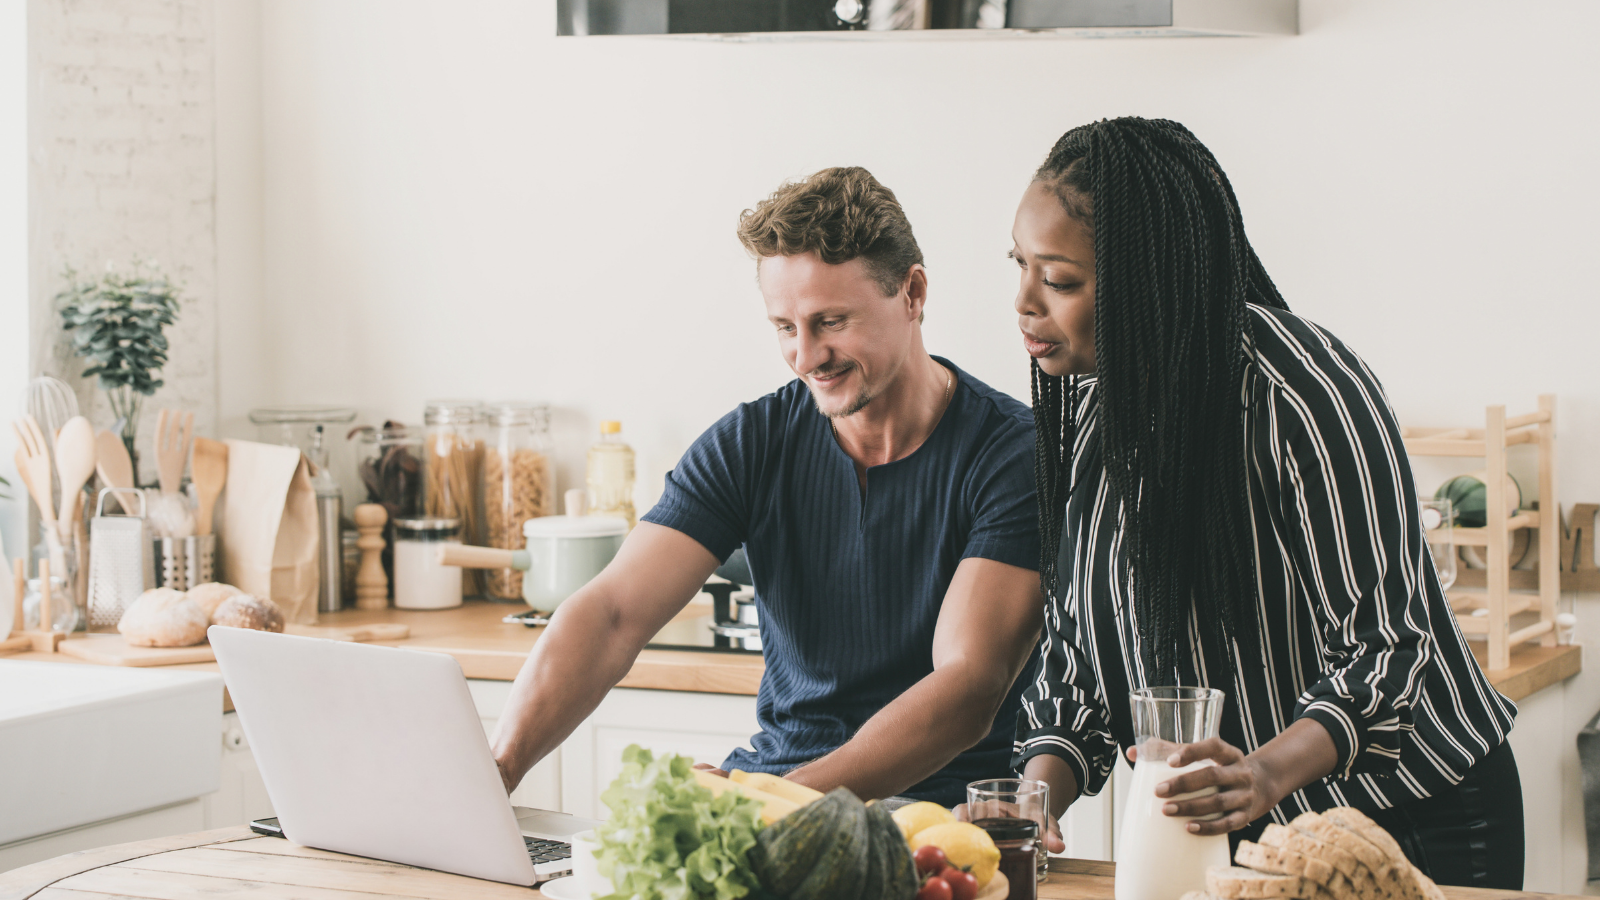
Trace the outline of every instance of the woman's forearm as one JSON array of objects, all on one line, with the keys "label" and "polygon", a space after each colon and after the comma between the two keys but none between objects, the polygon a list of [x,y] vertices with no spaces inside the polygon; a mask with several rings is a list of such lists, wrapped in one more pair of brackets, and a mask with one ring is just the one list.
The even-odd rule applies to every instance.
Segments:
[{"label": "woman's forearm", "polygon": [[1337,750],[1331,737],[1323,726],[1314,719],[1302,718],[1251,754],[1263,773],[1274,806],[1289,794],[1330,774],[1338,764]]},{"label": "woman's forearm", "polygon": [[1041,781],[1050,785],[1050,813],[1053,818],[1059,819],[1079,795],[1079,786],[1073,771],[1067,763],[1059,757],[1048,754],[1041,754],[1028,760],[1023,773],[1023,777],[1030,780]]}]

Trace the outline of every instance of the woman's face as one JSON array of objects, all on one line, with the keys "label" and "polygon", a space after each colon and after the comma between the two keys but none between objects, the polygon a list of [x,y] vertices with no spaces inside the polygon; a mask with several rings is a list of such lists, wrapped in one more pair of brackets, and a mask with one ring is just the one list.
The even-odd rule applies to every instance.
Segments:
[{"label": "woman's face", "polygon": [[1014,247],[1010,254],[1019,266],[1020,285],[1015,304],[1025,349],[1045,373],[1053,376],[1094,374],[1096,365],[1094,343],[1095,265],[1092,232],[1068,214],[1051,186],[1035,180],[1027,189],[1017,211],[1013,231]]}]

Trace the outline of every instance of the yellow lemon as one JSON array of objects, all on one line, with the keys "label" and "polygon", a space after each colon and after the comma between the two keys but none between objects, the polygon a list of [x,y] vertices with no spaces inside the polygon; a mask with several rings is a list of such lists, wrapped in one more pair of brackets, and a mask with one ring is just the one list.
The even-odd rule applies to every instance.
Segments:
[{"label": "yellow lemon", "polygon": [[927,845],[937,846],[945,853],[951,865],[969,871],[977,880],[980,890],[987,885],[997,871],[1000,859],[1000,852],[986,832],[977,826],[967,822],[949,822],[921,830],[909,840],[913,852]]},{"label": "yellow lemon", "polygon": [[892,813],[892,817],[908,840],[921,831],[933,826],[956,822],[956,818],[950,810],[936,803],[924,801],[903,806]]}]

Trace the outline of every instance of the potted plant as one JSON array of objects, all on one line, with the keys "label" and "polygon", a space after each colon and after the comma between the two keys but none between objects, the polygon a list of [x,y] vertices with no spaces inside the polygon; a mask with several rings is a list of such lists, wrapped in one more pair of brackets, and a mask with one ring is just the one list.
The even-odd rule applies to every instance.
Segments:
[{"label": "potted plant", "polygon": [[97,377],[118,420],[119,434],[138,472],[135,444],[142,398],[153,395],[165,382],[157,377],[167,360],[168,342],[163,331],[175,323],[180,303],[179,290],[153,261],[137,262],[129,273],[119,272],[109,264],[101,278],[80,279],[77,272],[69,267],[63,274],[68,286],[56,295],[65,329],[70,334],[75,354],[92,362],[81,374],[84,378]]}]

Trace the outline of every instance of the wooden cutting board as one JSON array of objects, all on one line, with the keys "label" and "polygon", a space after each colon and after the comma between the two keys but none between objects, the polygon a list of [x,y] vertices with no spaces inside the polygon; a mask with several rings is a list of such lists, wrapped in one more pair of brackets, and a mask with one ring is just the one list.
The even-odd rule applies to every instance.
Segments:
[{"label": "wooden cutting board", "polygon": [[[88,662],[104,665],[143,667],[215,662],[215,654],[209,644],[171,648],[142,647],[129,645],[121,634],[77,636],[61,643],[58,652]],[[291,625],[284,630],[288,633],[302,636],[356,642],[400,640],[409,637],[409,627],[403,624],[381,623],[370,625],[339,628]]]}]

